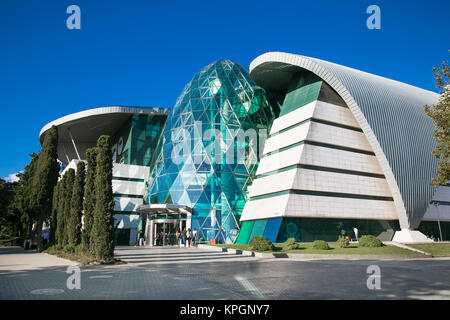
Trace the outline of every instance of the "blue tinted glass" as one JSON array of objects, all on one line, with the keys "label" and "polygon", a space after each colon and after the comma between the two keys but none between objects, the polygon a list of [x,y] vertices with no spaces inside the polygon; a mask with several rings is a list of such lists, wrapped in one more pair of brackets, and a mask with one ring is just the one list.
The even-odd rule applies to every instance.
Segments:
[{"label": "blue tinted glass", "polygon": [[275,218],[273,219],[269,219],[267,222],[267,224],[264,233],[264,237],[265,237],[271,241],[273,243],[275,243],[277,238],[277,237],[280,227],[282,219],[283,218]]}]

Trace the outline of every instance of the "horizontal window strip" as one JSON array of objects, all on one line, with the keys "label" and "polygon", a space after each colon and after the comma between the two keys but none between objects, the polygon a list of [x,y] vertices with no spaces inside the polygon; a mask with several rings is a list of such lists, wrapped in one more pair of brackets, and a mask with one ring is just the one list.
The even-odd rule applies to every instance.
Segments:
[{"label": "horizontal window strip", "polygon": [[441,201],[437,200],[433,200],[429,203],[432,205],[435,205],[437,203],[439,205],[450,206],[450,202],[448,201]]},{"label": "horizontal window strip", "polygon": [[363,132],[364,131],[360,128],[347,125],[330,121],[318,119],[312,119],[313,122],[320,123],[328,125],[342,128],[359,132]]},{"label": "horizontal window strip", "polygon": [[380,178],[384,179],[386,177],[382,174],[379,174],[363,172],[344,169],[330,168],[311,165],[295,164],[297,165],[293,165],[268,172],[257,176],[257,178],[259,177],[263,177],[272,175],[278,173],[284,172],[296,168],[301,168],[310,170],[330,172],[346,174],[361,176],[365,176],[369,177]]},{"label": "horizontal window strip", "polygon": [[119,197],[134,198],[143,198],[143,195],[139,195],[127,194],[120,194],[117,193],[113,194],[113,197]]},{"label": "horizontal window strip", "polygon": [[310,141],[304,140],[306,141],[301,141],[287,146],[271,152],[269,152],[263,155],[262,158],[274,154],[293,148],[303,144],[305,144],[323,147],[332,149],[336,149],[346,151],[364,154],[375,156],[374,152],[358,149],[348,147],[332,145],[330,144],[316,142]]},{"label": "horizontal window strip", "polygon": [[269,198],[287,194],[309,195],[314,196],[334,197],[343,198],[359,199],[370,200],[393,201],[393,197],[373,196],[368,195],[350,194],[346,193],[324,192],[320,191],[302,190],[283,190],[285,191],[280,191],[267,194],[253,197],[250,198],[250,200],[255,200]]},{"label": "horizontal window strip", "polygon": [[280,131],[274,133],[274,134],[270,135],[270,137],[277,136],[277,135],[285,132],[295,128],[309,122],[312,122],[319,123],[332,126],[346,129],[359,132],[363,132],[361,128],[350,126],[347,125],[334,122],[320,119],[313,118],[309,118],[300,122],[280,130]]},{"label": "horizontal window strip", "polygon": [[129,211],[114,211],[115,216],[116,215],[118,214],[129,215],[140,215],[140,213],[139,212]]},{"label": "horizontal window strip", "polygon": [[142,182],[144,182],[144,179],[132,178],[117,177],[113,177],[112,180],[125,181]]}]

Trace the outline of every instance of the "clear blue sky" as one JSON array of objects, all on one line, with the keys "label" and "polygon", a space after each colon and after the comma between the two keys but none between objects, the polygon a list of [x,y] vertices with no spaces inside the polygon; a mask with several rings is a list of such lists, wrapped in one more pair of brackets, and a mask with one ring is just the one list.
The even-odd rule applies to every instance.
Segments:
[{"label": "clear blue sky", "polygon": [[[111,105],[124,105],[172,107],[183,87],[200,68],[215,60],[223,58],[231,59],[247,67],[254,58],[267,51],[283,51],[319,58],[387,77],[431,90],[435,90],[431,68],[450,58],[450,0],[404,1],[359,0],[233,1],[173,1],[129,0],[125,1],[63,0],[0,0],[0,104],[2,124],[0,130],[3,144],[0,150],[0,178],[23,169],[30,159],[27,153],[39,151],[38,131],[47,123],[64,115],[90,108]],[[75,4],[81,8],[81,30],[68,30],[66,26],[67,6]],[[366,8],[373,3],[381,8],[381,30],[368,30]]]}]

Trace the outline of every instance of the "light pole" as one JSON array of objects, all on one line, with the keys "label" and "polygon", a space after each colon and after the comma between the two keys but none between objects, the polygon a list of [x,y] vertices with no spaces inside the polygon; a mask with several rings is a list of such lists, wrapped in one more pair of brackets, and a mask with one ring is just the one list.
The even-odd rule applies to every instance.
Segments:
[{"label": "light pole", "polygon": [[436,208],[436,211],[438,220],[438,224],[440,236],[440,241],[443,241],[442,233],[441,229],[439,213],[439,202],[436,201],[433,203]]}]

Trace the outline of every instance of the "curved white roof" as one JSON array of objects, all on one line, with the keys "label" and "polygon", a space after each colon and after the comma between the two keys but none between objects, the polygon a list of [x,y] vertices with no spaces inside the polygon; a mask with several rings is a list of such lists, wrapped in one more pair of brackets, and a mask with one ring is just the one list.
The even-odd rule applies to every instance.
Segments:
[{"label": "curved white roof", "polygon": [[154,115],[167,116],[171,110],[167,108],[133,107],[127,106],[109,106],[90,109],[67,115],[51,122],[47,124],[41,129],[39,137],[41,146],[44,140],[46,132],[54,125],[58,127],[58,153],[60,160],[66,164],[73,159],[79,159],[73,145],[71,135],[75,142],[81,158],[84,157],[86,149],[95,146],[98,137],[103,134],[111,135],[115,134],[128,119],[133,115],[139,114],[146,115]]},{"label": "curved white roof", "polygon": [[425,104],[435,104],[440,96],[433,92],[425,90],[400,82],[321,60],[304,56],[280,52],[270,52],[260,55],[250,63],[250,75],[257,84],[270,91],[281,91],[285,90],[293,74],[302,69],[308,70],[320,77],[332,87],[344,100],[352,112],[366,136],[379,161],[392,193],[402,228],[416,228],[424,215],[427,206],[435,190],[430,184],[431,179],[436,172],[437,161],[431,152],[436,145],[433,135],[433,120],[425,115],[423,108]]}]

